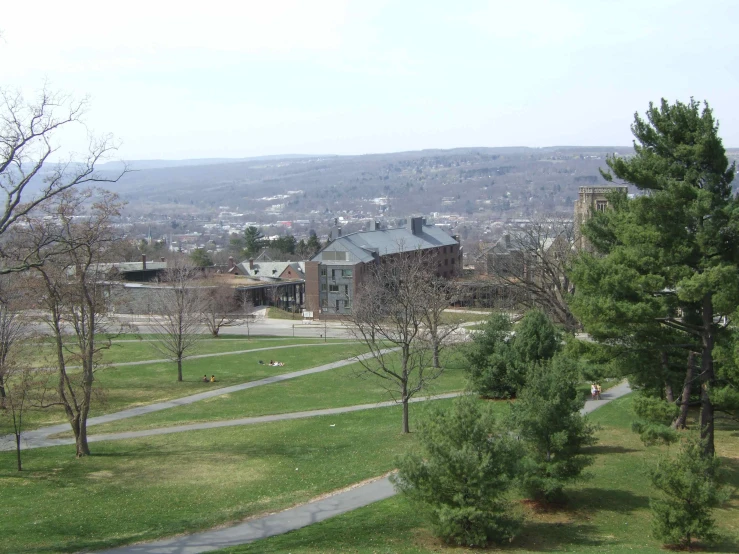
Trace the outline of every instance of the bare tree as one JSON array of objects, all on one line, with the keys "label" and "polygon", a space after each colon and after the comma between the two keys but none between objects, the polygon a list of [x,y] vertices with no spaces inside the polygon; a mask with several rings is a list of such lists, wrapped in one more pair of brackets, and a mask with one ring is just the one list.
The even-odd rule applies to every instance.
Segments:
[{"label": "bare tree", "polygon": [[574,223],[568,219],[552,217],[535,220],[523,228],[508,236],[492,250],[488,257],[488,273],[492,275],[496,281],[505,285],[515,297],[518,303],[526,308],[538,308],[546,313],[555,321],[569,330],[576,330],[578,323],[568,306],[568,300],[575,291],[566,273],[574,256],[577,240]]},{"label": "bare tree", "polygon": [[202,319],[208,329],[213,337],[218,337],[221,328],[232,325],[238,318],[238,313],[233,309],[237,303],[235,291],[232,287],[225,285],[218,285],[218,286],[208,289],[204,296]]},{"label": "bare tree", "polygon": [[156,331],[156,340],[153,344],[162,354],[172,361],[177,363],[177,381],[182,383],[182,361],[191,354],[202,337],[201,325],[204,302],[203,289],[195,285],[194,281],[198,274],[198,270],[186,261],[175,258],[169,265],[163,277],[164,285],[157,293],[153,306],[156,315],[153,326]]},{"label": "bare tree", "polygon": [[422,317],[432,352],[432,364],[434,368],[440,368],[440,353],[459,329],[460,323],[452,319],[444,319],[444,312],[452,303],[456,301],[460,294],[459,288],[455,282],[434,276],[424,283],[418,283],[422,290]]},{"label": "bare tree", "polygon": [[[364,276],[360,291],[355,298],[349,327],[370,350],[372,357],[362,360],[363,371],[381,378],[392,398],[403,406],[402,433],[409,433],[409,402],[412,397],[427,387],[430,381],[439,377],[444,369],[440,367],[433,367],[433,349],[427,339],[426,319],[429,313],[429,303],[428,291],[433,289],[429,284],[434,277],[435,264],[432,255],[420,250],[382,257],[377,264],[369,266]],[[395,347],[388,350],[388,344]]]},{"label": "bare tree", "polygon": [[242,292],[241,301],[241,307],[244,319],[243,320],[247,330],[247,337],[250,337],[251,325],[257,322],[261,317],[257,311],[253,301],[247,292]]},{"label": "bare tree", "polygon": [[21,292],[18,287],[18,279],[11,280],[6,275],[0,278],[0,409],[5,408],[6,391],[4,384],[6,374],[9,369],[10,354],[20,339],[27,335],[28,328],[27,321],[21,316],[19,303]]},{"label": "bare tree", "polygon": [[[87,106],[87,100],[76,101],[65,95],[52,92],[44,87],[33,101],[26,101],[20,93],[0,88],[0,190],[0,197],[4,196],[3,208],[0,208],[0,236],[51,198],[76,186],[105,182],[115,182],[125,173],[126,169],[110,177],[103,176],[95,170],[95,165],[116,150],[111,137],[91,138],[88,151],[80,161],[70,158],[64,162],[50,163],[48,158],[59,150],[53,141],[58,130],[80,122]],[[14,263],[1,266],[0,273],[9,273],[29,268],[34,262],[30,259],[14,259]],[[4,248],[0,244],[0,257],[7,258]]]},{"label": "bare tree", "polygon": [[75,436],[77,457],[82,457],[90,454],[87,438],[87,420],[92,405],[95,374],[100,367],[101,352],[111,347],[111,335],[121,330],[108,321],[108,303],[100,265],[108,260],[108,255],[116,241],[120,240],[112,225],[113,220],[119,216],[122,205],[117,196],[106,191],[78,191],[73,189],[60,192],[23,220],[24,226],[22,232],[17,231],[12,242],[14,259],[27,259],[34,271],[27,281],[43,311],[40,318],[50,329],[53,340],[57,382],[53,394],[43,396],[40,407],[62,406]]}]

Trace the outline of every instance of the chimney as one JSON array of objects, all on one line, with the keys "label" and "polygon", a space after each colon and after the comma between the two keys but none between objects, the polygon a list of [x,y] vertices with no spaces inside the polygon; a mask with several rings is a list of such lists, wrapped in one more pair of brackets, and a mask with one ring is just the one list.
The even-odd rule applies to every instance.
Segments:
[{"label": "chimney", "polygon": [[146,270],[147,269],[146,262],[146,255],[144,254],[142,254],[142,270]]},{"label": "chimney", "polygon": [[505,246],[508,250],[509,249],[511,245],[511,241],[510,240],[511,238],[509,233],[507,233],[503,235],[503,237],[505,242]]},{"label": "chimney", "polygon": [[408,228],[414,236],[420,235],[422,232],[422,227],[424,222],[424,218],[420,217],[411,217],[408,222]]},{"label": "chimney", "polygon": [[334,241],[342,236],[342,231],[341,227],[335,227],[331,229],[330,236],[331,241]]},{"label": "chimney", "polygon": [[372,220],[369,225],[369,231],[373,231],[380,230],[380,224],[378,221],[374,220]]},{"label": "chimney", "polygon": [[163,264],[166,260],[164,257],[161,257],[160,260]]},{"label": "chimney", "polygon": [[235,262],[233,257],[232,256],[228,258],[228,262],[229,270],[233,269],[235,266]]},{"label": "chimney", "polygon": [[249,269],[252,270],[254,269],[254,260],[255,259],[251,258],[249,260]]}]

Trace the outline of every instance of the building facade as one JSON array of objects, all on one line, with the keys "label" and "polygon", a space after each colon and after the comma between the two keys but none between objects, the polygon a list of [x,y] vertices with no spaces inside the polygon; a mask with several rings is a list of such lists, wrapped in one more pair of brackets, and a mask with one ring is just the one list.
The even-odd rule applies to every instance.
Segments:
[{"label": "building facade", "polygon": [[341,236],[340,230],[335,230],[330,243],[305,264],[306,294],[306,309],[314,319],[336,318],[345,317],[351,314],[352,304],[368,267],[372,264],[380,263],[383,257],[421,250],[433,254],[437,264],[437,275],[446,278],[454,278],[462,272],[462,253],[459,241],[439,228],[426,224],[423,218],[415,217],[410,219],[406,227],[391,229],[381,229],[374,223],[369,230]]},{"label": "building facade", "polygon": [[582,223],[588,219],[593,212],[600,211],[605,211],[608,206],[608,196],[614,192],[621,192],[625,194],[628,192],[628,186],[604,186],[590,187],[584,186],[579,188],[579,195],[574,208],[574,221],[575,227],[576,245],[578,249],[588,249],[587,241],[582,235],[580,231]]}]

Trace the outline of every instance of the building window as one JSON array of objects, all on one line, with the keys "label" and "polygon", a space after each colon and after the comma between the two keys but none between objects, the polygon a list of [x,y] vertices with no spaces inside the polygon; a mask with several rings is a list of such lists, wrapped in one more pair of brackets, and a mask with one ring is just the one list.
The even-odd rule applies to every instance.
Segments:
[{"label": "building window", "polygon": [[325,298],[321,298],[321,308],[325,310],[326,308],[327,310],[328,303],[327,299],[324,297]]},{"label": "building window", "polygon": [[336,299],[338,300],[335,300],[335,307],[336,311],[339,311],[340,309],[340,300]]},{"label": "building window", "polygon": [[325,267],[321,267],[320,271],[320,275],[325,277],[327,274],[327,268]]},{"label": "building window", "polygon": [[352,278],[353,275],[352,270],[353,269],[344,269],[343,271],[342,269],[343,277],[346,278]]},{"label": "building window", "polygon": [[334,292],[338,293],[339,291],[339,285],[334,284],[330,284],[332,285],[329,285],[329,292]]},{"label": "building window", "polygon": [[345,300],[344,306],[345,304],[345,309],[351,309],[351,300]]},{"label": "building window", "polygon": [[451,260],[451,264],[454,265],[455,263],[455,258],[452,258]]},{"label": "building window", "polygon": [[326,283],[322,283],[321,286],[321,290],[322,292],[326,292],[327,288],[327,287]]},{"label": "building window", "polygon": [[344,293],[347,297],[349,294],[349,286],[347,285],[345,285],[343,286],[344,290]]},{"label": "building window", "polygon": [[597,200],[596,203],[596,210],[600,212],[604,212],[605,211],[608,204],[606,200]]},{"label": "building window", "polygon": [[341,270],[333,269],[332,270],[331,276],[332,280],[336,280],[337,276],[341,274]]}]

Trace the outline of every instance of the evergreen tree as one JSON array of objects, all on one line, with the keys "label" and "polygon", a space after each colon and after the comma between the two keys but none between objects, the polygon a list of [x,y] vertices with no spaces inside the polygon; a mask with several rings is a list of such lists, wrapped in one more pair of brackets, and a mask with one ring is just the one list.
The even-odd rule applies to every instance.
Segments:
[{"label": "evergreen tree", "polygon": [[307,248],[307,259],[312,257],[322,249],[322,245],[315,233],[311,233],[308,240],[306,244]]},{"label": "evergreen tree", "polygon": [[209,267],[213,265],[213,261],[211,257],[208,253],[204,248],[196,248],[190,255],[191,260],[195,266],[200,268]]},{"label": "evergreen tree", "polygon": [[712,510],[728,498],[728,492],[719,485],[719,462],[717,458],[704,455],[705,445],[694,437],[684,441],[676,457],[672,459],[662,459],[656,469],[651,472],[652,485],[663,494],[650,502],[653,518],[653,529],[655,536],[669,544],[678,544],[691,550],[694,538],[710,542],[716,538],[715,523],[711,515]]},{"label": "evergreen tree", "polygon": [[509,426],[522,442],[524,451],[519,470],[519,480],[523,491],[536,500],[555,501],[561,499],[564,485],[581,477],[582,472],[593,460],[582,453],[584,447],[595,443],[595,428],[580,415],[584,402],[577,390],[578,377],[569,360],[557,356],[552,362],[535,364],[529,370],[526,382],[517,399],[510,407]]},{"label": "evergreen tree", "polygon": [[243,238],[244,244],[244,250],[243,254],[247,257],[254,257],[264,248],[265,242],[263,233],[255,226],[250,226],[245,229]]},{"label": "evergreen tree", "polygon": [[518,368],[514,363],[514,356],[510,344],[513,325],[509,317],[504,314],[493,314],[486,322],[481,332],[475,334],[471,344],[466,351],[466,356],[468,364],[466,369],[472,390],[484,397],[495,398],[509,398],[515,396],[524,379],[524,374],[518,372]]},{"label": "evergreen tree", "polygon": [[501,542],[510,540],[521,524],[511,513],[511,507],[505,496],[512,483],[517,454],[514,442],[506,434],[497,434],[494,418],[488,408],[472,397],[464,396],[454,400],[450,410],[434,407],[423,421],[419,431],[420,451],[408,454],[399,460],[397,477],[392,478],[396,488],[415,504],[427,515],[437,536],[450,543],[468,546],[483,546],[490,542]]},{"label": "evergreen tree", "polygon": [[513,324],[506,314],[493,314],[486,323],[482,331],[474,336],[472,344],[467,350],[468,372],[472,389],[484,397],[499,398],[515,397],[525,382],[526,372],[531,365],[551,359],[561,348],[561,334],[544,313],[538,310],[533,310],[528,312],[513,330]]},{"label": "evergreen tree", "polygon": [[[676,347],[697,348],[700,353],[701,409],[700,426],[707,454],[714,453],[714,404],[710,396],[717,385],[713,350],[721,331],[720,316],[732,314],[739,303],[739,203],[730,190],[735,166],[729,165],[711,109],[696,102],[668,104],[664,99],[659,106],[650,105],[644,120],[637,113],[633,126],[635,155],[629,158],[611,157],[606,160],[611,171],[602,173],[608,181],[616,177],[635,186],[645,194],[632,199],[613,195],[612,210],[595,216],[582,227],[597,255],[583,255],[571,274],[576,288],[575,311],[589,333],[598,328],[596,313],[600,310],[614,336],[620,325],[623,337],[631,337],[643,346],[645,339],[653,340],[669,354]],[[671,334],[656,328],[668,328]]]}]

